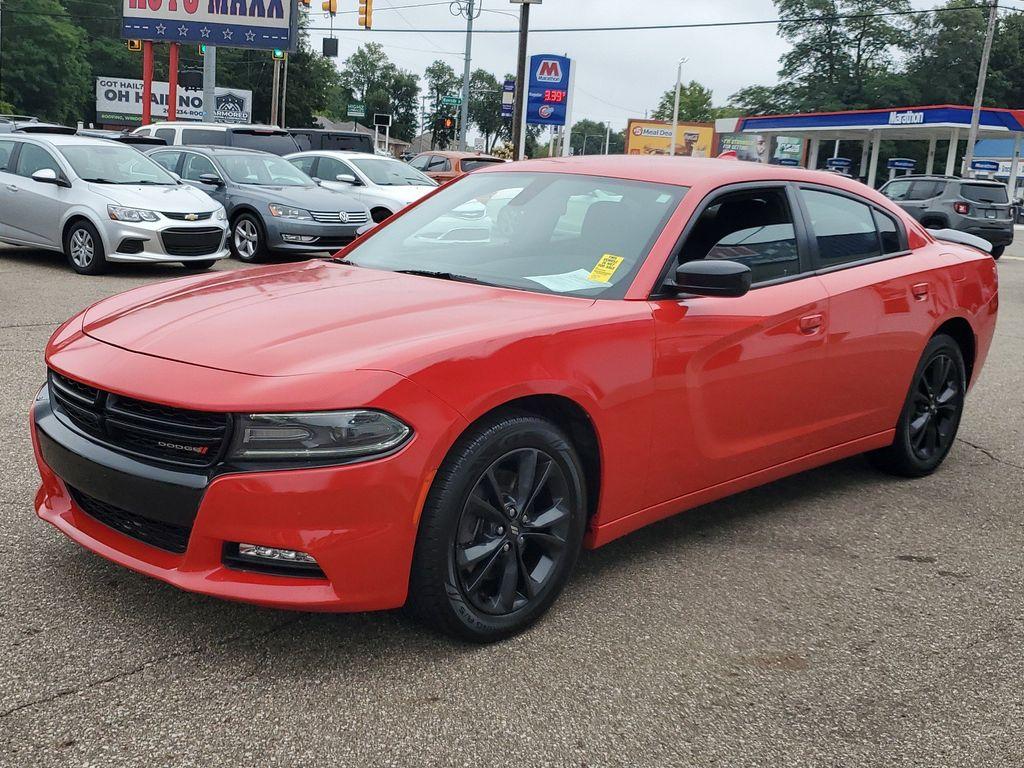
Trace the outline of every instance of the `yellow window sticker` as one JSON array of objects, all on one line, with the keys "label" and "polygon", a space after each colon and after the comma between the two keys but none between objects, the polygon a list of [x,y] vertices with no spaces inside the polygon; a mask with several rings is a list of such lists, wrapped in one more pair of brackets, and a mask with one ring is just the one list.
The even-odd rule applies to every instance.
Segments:
[{"label": "yellow window sticker", "polygon": [[588,277],[589,280],[602,283],[608,283],[619,267],[624,260],[622,257],[611,254],[604,254],[590,273]]}]

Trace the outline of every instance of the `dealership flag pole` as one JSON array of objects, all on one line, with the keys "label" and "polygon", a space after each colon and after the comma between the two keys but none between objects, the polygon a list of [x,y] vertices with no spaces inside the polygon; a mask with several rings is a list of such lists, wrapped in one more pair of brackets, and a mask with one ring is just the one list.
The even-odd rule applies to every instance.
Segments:
[{"label": "dealership flag pole", "polygon": [[147,125],[151,123],[152,109],[153,67],[153,42],[148,40],[143,42],[143,85],[142,124]]},{"label": "dealership flag pole", "polygon": [[982,105],[991,49],[993,41],[998,10],[998,3],[994,0],[990,7],[990,11],[979,71],[970,127],[962,172],[965,176],[970,174],[970,167],[973,160],[974,147],[978,134],[980,119],[980,112]]},{"label": "dealership flag pole", "polygon": [[207,122],[215,122],[215,92],[216,70],[216,61],[217,47],[208,45],[205,50],[203,72],[203,93],[204,117]]}]

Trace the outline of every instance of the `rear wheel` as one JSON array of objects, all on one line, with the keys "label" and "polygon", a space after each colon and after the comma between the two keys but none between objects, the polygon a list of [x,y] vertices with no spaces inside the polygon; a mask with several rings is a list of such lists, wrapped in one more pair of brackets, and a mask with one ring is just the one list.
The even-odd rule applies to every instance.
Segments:
[{"label": "rear wheel", "polygon": [[232,225],[230,236],[230,245],[232,253],[236,258],[244,262],[253,263],[264,260],[267,254],[266,239],[261,222],[254,215],[246,213],[239,216]]},{"label": "rear wheel", "polygon": [[65,234],[64,243],[64,249],[70,265],[78,274],[97,275],[106,272],[108,267],[102,241],[95,227],[89,222],[82,220],[74,223],[70,226]]},{"label": "rear wheel", "polygon": [[959,345],[949,336],[941,334],[932,338],[925,350],[914,376],[913,382],[900,415],[893,444],[870,455],[873,463],[884,471],[907,477],[921,477],[932,473],[940,466],[954,443],[964,407],[966,384],[965,364]]},{"label": "rear wheel", "polygon": [[209,269],[214,266],[217,260],[211,259],[206,260],[202,260],[183,262],[181,263],[184,268],[189,271],[201,271]]},{"label": "rear wheel", "polygon": [[424,509],[412,568],[409,606],[424,621],[449,634],[475,642],[495,642],[525,629],[546,611],[562,591],[574,567],[582,542],[586,519],[586,505],[581,464],[567,436],[551,422],[533,416],[508,413],[484,424],[456,445],[440,469]]},{"label": "rear wheel", "polygon": [[997,260],[1004,254],[1006,245],[996,245],[992,247],[991,254],[993,258]]}]

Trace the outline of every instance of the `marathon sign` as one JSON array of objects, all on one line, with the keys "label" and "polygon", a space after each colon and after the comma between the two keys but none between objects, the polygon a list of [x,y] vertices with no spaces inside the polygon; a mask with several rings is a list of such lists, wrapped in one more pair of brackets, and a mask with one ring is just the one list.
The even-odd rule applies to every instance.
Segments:
[{"label": "marathon sign", "polygon": [[297,40],[297,0],[123,0],[122,38],[154,41],[203,44],[224,47],[294,50]]},{"label": "marathon sign", "polygon": [[888,120],[888,125],[920,125],[925,123],[925,112],[909,110],[904,112],[893,111],[889,113]]},{"label": "marathon sign", "polygon": [[[101,77],[96,79],[96,123],[104,125],[141,125],[143,101],[143,80]],[[229,123],[250,123],[252,116],[252,92],[248,90],[223,88],[216,88],[213,121]],[[203,92],[184,90],[178,87],[176,114],[178,121],[201,121],[206,119]],[[152,91],[152,118],[159,119],[168,116],[169,83],[154,81]]]},{"label": "marathon sign", "polygon": [[569,105],[571,98],[571,60],[567,57],[548,54],[539,54],[531,57],[529,65],[529,78],[527,83],[526,104],[526,123],[535,125],[566,126]]}]

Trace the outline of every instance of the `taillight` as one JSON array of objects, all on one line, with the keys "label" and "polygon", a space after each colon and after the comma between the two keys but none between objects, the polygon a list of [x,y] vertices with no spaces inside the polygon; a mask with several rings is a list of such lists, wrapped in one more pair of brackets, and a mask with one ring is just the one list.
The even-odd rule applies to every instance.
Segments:
[{"label": "taillight", "polygon": [[956,213],[963,215],[967,215],[970,211],[970,207],[968,203],[962,202],[955,202],[953,207]]}]

